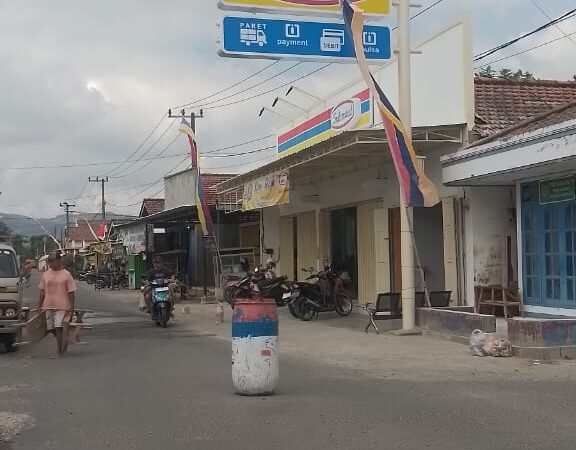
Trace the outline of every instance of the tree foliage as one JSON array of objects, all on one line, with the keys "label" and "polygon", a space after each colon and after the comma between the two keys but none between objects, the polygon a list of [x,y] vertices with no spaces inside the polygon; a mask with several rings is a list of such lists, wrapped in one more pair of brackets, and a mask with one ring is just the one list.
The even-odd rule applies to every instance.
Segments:
[{"label": "tree foliage", "polygon": [[488,78],[499,78],[509,80],[517,81],[534,80],[536,79],[532,73],[528,71],[524,71],[521,69],[516,70],[512,70],[508,68],[503,68],[499,71],[497,71],[489,65],[488,65],[477,72],[477,76]]}]

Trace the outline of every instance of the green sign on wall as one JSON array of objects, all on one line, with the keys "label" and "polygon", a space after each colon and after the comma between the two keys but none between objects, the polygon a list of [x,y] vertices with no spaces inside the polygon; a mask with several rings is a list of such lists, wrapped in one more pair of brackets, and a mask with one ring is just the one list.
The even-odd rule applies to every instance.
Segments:
[{"label": "green sign on wall", "polygon": [[573,200],[576,198],[575,177],[567,177],[563,178],[553,179],[540,181],[539,185],[540,197],[540,204],[546,204]]}]

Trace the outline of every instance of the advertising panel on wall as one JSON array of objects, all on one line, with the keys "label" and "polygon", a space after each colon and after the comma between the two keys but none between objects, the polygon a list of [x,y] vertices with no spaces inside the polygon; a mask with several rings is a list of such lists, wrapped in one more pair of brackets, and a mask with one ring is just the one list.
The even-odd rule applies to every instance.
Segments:
[{"label": "advertising panel on wall", "polygon": [[245,184],[243,194],[243,210],[245,211],[286,204],[289,202],[289,193],[288,170],[283,170],[265,176]]},{"label": "advertising panel on wall", "polygon": [[146,251],[146,225],[143,223],[122,229],[121,234],[122,243],[126,248],[128,254],[133,255],[141,253]]},{"label": "advertising panel on wall", "polygon": [[[322,16],[336,15],[341,16],[339,0],[220,0],[218,6],[222,9],[252,12],[258,12],[287,14],[324,15]],[[390,10],[390,0],[351,0],[364,11],[368,15],[381,15],[388,14]]]},{"label": "advertising panel on wall", "polygon": [[277,142],[277,153],[280,158],[297,152],[333,137],[342,132],[366,128],[373,125],[372,101],[369,90],[365,90],[323,111],[293,128],[279,135]]}]

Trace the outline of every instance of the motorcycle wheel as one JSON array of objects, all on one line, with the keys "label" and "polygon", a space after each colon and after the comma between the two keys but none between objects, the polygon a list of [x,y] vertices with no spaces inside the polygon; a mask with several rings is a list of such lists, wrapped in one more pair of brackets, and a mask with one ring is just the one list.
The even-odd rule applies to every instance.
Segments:
[{"label": "motorcycle wheel", "polygon": [[302,298],[297,305],[298,317],[303,321],[309,321],[317,317],[318,313],[306,299]]},{"label": "motorcycle wheel", "polygon": [[336,312],[341,316],[346,316],[350,315],[353,309],[353,303],[350,297],[345,294],[340,294],[336,299]]},{"label": "motorcycle wheel", "polygon": [[99,290],[104,289],[105,285],[105,282],[102,280],[97,280],[95,283],[95,288]]},{"label": "motorcycle wheel", "polygon": [[298,314],[296,303],[297,303],[297,300],[293,301],[290,301],[287,306],[290,313],[294,318],[299,319],[300,317]]},{"label": "motorcycle wheel", "polygon": [[168,323],[169,317],[168,312],[166,308],[162,308],[160,311],[160,315],[159,319],[160,325],[164,328],[166,328]]}]

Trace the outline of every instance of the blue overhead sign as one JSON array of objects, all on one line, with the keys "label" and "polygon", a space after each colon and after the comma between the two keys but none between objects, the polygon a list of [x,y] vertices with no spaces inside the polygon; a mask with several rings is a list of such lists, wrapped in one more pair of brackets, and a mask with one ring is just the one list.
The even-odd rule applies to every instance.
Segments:
[{"label": "blue overhead sign", "polygon": [[[223,38],[219,52],[220,56],[242,57],[251,58],[311,60],[336,60],[342,62],[355,62],[355,55],[353,41],[346,31],[345,24],[333,22],[318,22],[264,19],[248,17],[224,17],[222,26]],[[365,26],[363,36],[365,53],[367,58],[372,61],[383,61],[391,59],[391,35],[389,26]]]}]

